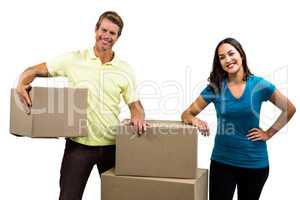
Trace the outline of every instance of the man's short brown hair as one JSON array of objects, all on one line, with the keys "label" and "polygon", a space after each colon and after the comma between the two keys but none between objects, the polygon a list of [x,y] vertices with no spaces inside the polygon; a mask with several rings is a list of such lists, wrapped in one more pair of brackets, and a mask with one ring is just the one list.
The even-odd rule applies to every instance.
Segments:
[{"label": "man's short brown hair", "polygon": [[100,16],[96,25],[96,30],[98,30],[103,19],[107,19],[111,21],[112,23],[116,24],[119,28],[118,36],[120,36],[122,32],[123,26],[123,21],[122,19],[116,12],[112,11],[107,11],[105,12]]}]

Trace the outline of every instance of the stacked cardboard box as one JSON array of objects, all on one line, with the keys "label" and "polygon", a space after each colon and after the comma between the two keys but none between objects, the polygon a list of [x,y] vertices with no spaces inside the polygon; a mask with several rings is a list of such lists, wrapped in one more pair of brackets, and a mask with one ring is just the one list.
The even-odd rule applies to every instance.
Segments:
[{"label": "stacked cardboard box", "polygon": [[102,200],[139,200],[141,199],[146,200],[150,199],[161,200],[207,200],[207,185],[208,173],[206,169],[197,169],[197,129],[192,126],[186,125],[178,121],[160,121],[155,120],[147,122],[151,125],[143,135],[137,136],[131,126],[125,121],[118,128],[118,132],[116,140],[116,168],[108,171],[102,174],[102,187],[101,192]]},{"label": "stacked cardboard box", "polygon": [[26,113],[26,110],[24,106],[21,102],[17,93],[16,94],[16,89],[11,89],[10,120],[10,133],[21,136],[44,138],[59,137],[71,137],[86,136],[88,132],[87,129],[86,111],[87,105],[87,89],[71,88],[58,88],[34,87],[29,92],[32,102],[32,106],[29,113]]},{"label": "stacked cardboard box", "polygon": [[202,169],[198,169],[196,177],[193,179],[164,178],[141,177],[133,176],[116,176],[113,169],[112,169],[102,174],[101,183],[102,181],[101,196],[101,200],[207,200],[207,170]]}]

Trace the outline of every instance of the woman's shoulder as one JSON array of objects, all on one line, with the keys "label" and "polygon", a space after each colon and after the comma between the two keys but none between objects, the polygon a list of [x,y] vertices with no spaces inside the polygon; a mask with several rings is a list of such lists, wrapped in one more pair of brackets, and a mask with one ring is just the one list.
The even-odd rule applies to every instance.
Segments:
[{"label": "woman's shoulder", "polygon": [[275,88],[275,85],[265,78],[260,76],[253,75],[249,76],[249,80],[248,78],[250,84],[252,88],[255,88],[260,90],[261,89],[270,88],[272,88],[270,89]]},{"label": "woman's shoulder", "polygon": [[262,81],[266,81],[263,77],[255,75],[251,74],[253,75],[249,75],[247,78],[247,80],[254,83],[258,83]]}]

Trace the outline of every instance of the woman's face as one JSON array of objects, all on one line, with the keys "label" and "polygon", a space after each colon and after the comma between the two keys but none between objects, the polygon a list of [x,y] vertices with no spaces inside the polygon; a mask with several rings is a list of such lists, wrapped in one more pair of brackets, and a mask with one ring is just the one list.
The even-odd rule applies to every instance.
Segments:
[{"label": "woman's face", "polygon": [[240,54],[237,49],[233,46],[227,43],[225,43],[219,46],[218,51],[219,60],[223,70],[229,74],[235,74],[239,72],[241,70],[243,70],[242,62],[242,58]]}]

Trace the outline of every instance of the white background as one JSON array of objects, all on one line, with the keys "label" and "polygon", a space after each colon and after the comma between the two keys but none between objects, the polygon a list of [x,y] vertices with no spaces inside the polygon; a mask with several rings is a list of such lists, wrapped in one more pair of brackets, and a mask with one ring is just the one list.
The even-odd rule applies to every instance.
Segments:
[{"label": "white background", "polygon": [[[241,42],[246,52],[252,72],[271,81],[299,107],[299,49],[300,39],[299,22],[300,14],[296,1],[289,0],[241,1],[230,0],[224,1],[212,0],[208,1],[194,0],[174,1],[94,0],[79,1],[63,0],[11,0],[1,3],[0,9],[1,35],[0,39],[1,59],[1,117],[0,148],[1,161],[0,166],[1,199],[17,200],[22,199],[41,199],[48,200],[58,199],[59,189],[59,173],[64,145],[64,139],[41,139],[19,138],[9,135],[9,100],[10,88],[15,87],[18,76],[27,67],[64,52],[91,47],[94,42],[94,26],[100,14],[107,10],[115,10],[123,17],[125,24],[123,33],[115,47],[116,53],[132,65],[138,78],[139,92],[145,108],[148,119],[168,119],[179,120],[181,112],[193,101],[204,87],[211,68],[214,49],[218,42],[226,37],[233,37]],[[270,161],[270,174],[261,196],[261,200],[280,199],[294,200],[299,198],[299,126],[299,118],[297,113],[289,125],[268,142]],[[209,138],[199,137],[199,167],[208,168],[214,137],[213,133]],[[100,180],[95,167],[85,189],[84,199],[100,199]],[[262,127],[269,127],[279,113],[270,103],[265,103],[262,110]],[[212,130],[215,130],[215,113],[211,104],[199,117],[208,121]],[[33,85],[61,85],[61,80],[47,82],[40,80]],[[121,118],[129,117],[126,107],[122,106]]]}]

